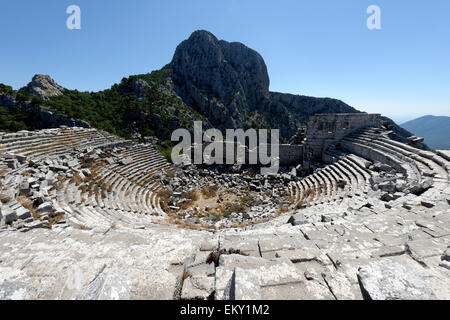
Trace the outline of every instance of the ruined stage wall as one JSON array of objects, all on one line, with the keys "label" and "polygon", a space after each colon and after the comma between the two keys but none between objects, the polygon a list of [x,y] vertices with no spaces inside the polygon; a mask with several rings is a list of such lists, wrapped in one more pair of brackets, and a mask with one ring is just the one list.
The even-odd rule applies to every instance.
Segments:
[{"label": "ruined stage wall", "polygon": [[372,126],[377,127],[380,125],[381,118],[380,114],[353,113],[351,114],[317,114],[310,117],[307,126],[307,133],[305,147],[305,156],[309,159],[313,159],[320,160],[324,152],[329,146],[338,142],[346,136],[359,129]]}]

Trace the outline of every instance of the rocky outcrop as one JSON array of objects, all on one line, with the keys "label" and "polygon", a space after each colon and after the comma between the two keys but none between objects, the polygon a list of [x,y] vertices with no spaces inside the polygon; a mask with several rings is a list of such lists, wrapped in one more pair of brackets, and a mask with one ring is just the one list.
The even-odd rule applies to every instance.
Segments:
[{"label": "rocky outcrop", "polygon": [[61,86],[56,83],[51,77],[47,75],[38,74],[33,77],[31,82],[26,86],[25,91],[29,93],[38,97],[43,100],[47,100],[51,97],[59,96],[62,95],[65,89]]},{"label": "rocky outcrop", "polygon": [[333,99],[325,99],[279,93],[269,91],[269,78],[266,65],[260,54],[241,43],[218,40],[214,35],[207,31],[200,30],[195,32],[178,46],[172,61],[168,67],[172,69],[172,77],[177,93],[183,98],[184,102],[206,116],[214,126],[221,129],[241,127],[266,128],[279,128],[283,139],[286,140],[296,134],[298,126],[307,119],[309,115],[317,113],[348,113],[357,111],[341,101]]},{"label": "rocky outcrop", "polygon": [[189,39],[182,42],[177,48],[170,66],[173,70],[173,78],[177,91],[187,104],[192,106],[200,112],[207,114],[208,118],[214,123],[221,121],[225,122],[223,126],[234,127],[241,124],[249,111],[257,109],[259,104],[268,99],[269,93],[269,79],[266,66],[262,57],[255,51],[240,43],[230,43],[223,40],[219,41],[214,35],[206,31],[195,31]]}]

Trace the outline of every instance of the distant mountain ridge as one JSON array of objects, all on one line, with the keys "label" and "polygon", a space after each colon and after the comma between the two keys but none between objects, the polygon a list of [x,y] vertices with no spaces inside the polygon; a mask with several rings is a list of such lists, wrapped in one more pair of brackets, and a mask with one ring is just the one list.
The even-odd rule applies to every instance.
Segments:
[{"label": "distant mountain ridge", "polygon": [[403,128],[409,131],[418,136],[425,138],[424,143],[428,145],[432,149],[438,150],[439,149],[446,149],[450,150],[450,117],[446,116],[439,116],[427,115],[422,117],[409,121],[400,125]]}]

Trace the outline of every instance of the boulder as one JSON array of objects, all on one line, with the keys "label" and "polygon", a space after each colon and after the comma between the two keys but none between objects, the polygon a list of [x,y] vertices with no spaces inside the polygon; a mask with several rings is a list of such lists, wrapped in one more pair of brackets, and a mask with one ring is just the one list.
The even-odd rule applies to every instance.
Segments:
[{"label": "boulder", "polygon": [[334,221],[332,220],[334,219],[329,216],[325,215],[321,215],[321,222],[325,222],[325,223],[330,222]]},{"label": "boulder", "polygon": [[394,193],[396,190],[396,184],[390,181],[386,181],[379,184],[378,183],[378,188],[383,191],[391,193]]},{"label": "boulder", "polygon": [[381,195],[380,200],[387,202],[394,200],[394,196],[391,194],[387,192],[386,192]]},{"label": "boulder", "polygon": [[46,213],[54,211],[53,203],[50,201],[48,201],[43,203],[37,208],[36,212],[40,214],[45,213]]},{"label": "boulder", "polygon": [[69,168],[65,166],[61,165],[50,165],[49,168],[54,172],[67,172],[65,171],[69,170]]},{"label": "boulder", "polygon": [[300,213],[293,215],[289,218],[288,223],[292,224],[293,226],[307,224],[309,223],[304,214]]},{"label": "boulder", "polygon": [[421,194],[425,191],[431,186],[431,182],[430,182],[427,180],[421,182],[413,181],[410,182],[409,185],[405,191],[405,193],[411,193],[416,195],[420,195]]},{"label": "boulder", "polygon": [[31,192],[30,187],[30,186],[29,182],[25,181],[24,181],[20,183],[19,188],[19,196],[29,196]]},{"label": "boulder", "polygon": [[398,180],[395,185],[396,191],[401,192],[402,192],[407,188],[407,184],[406,181],[402,180]]},{"label": "boulder", "polygon": [[18,219],[20,219],[24,220],[31,217],[32,216],[29,210],[21,206],[16,211]]},{"label": "boulder", "polygon": [[445,250],[441,257],[441,260],[450,262],[450,249],[446,249],[448,250]]},{"label": "boulder", "polygon": [[427,208],[431,208],[435,206],[435,203],[431,202],[432,201],[422,200],[421,203],[421,205]]},{"label": "boulder", "polygon": [[10,224],[16,220],[18,219],[16,211],[11,209],[11,208],[5,206],[1,208],[1,213],[2,218],[1,218],[5,224]]},{"label": "boulder", "polygon": [[27,160],[27,156],[20,155],[16,155],[15,157],[18,161],[19,163],[24,164]]},{"label": "boulder", "polygon": [[70,160],[64,163],[66,164],[63,164],[69,168],[73,168],[77,166],[79,162],[75,159],[71,160]]},{"label": "boulder", "polygon": [[13,169],[13,170],[18,168],[19,166],[19,164],[17,160],[15,159],[9,159],[5,161],[7,166],[9,169]]}]

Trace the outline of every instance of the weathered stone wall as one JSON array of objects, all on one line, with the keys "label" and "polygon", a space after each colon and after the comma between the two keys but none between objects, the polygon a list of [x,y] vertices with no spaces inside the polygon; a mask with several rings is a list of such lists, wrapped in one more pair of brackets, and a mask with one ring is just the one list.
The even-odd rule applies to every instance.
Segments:
[{"label": "weathered stone wall", "polygon": [[329,146],[337,142],[349,134],[359,129],[371,126],[379,126],[381,120],[380,118],[380,114],[352,113],[353,114],[317,114],[311,117],[307,125],[307,134],[305,148],[305,156],[310,159],[321,159],[324,152]]},{"label": "weathered stone wall", "polygon": [[302,164],[303,160],[304,150],[304,146],[302,145],[294,145],[284,144],[279,146],[280,148],[279,152],[280,156],[280,165],[284,166],[285,165],[293,165]]},{"label": "weathered stone wall", "polygon": [[[280,166],[294,165],[301,164],[303,160],[304,151],[304,145],[299,145],[282,144],[278,145],[279,151]],[[223,142],[223,163],[226,163],[226,158],[227,146],[233,145],[229,150],[234,150],[234,161],[237,162],[237,155],[241,153],[240,144],[231,142]],[[249,155],[251,151],[245,145],[245,164],[249,164]],[[259,147],[255,147],[257,148],[252,151],[257,153],[258,164],[261,164],[259,153]],[[266,153],[268,157],[271,156],[271,144],[267,144],[267,149]],[[202,145],[203,152],[209,144],[205,141]],[[194,149],[192,146],[191,151],[191,159],[194,159]]]},{"label": "weathered stone wall", "polygon": [[[337,143],[346,136],[359,129],[372,126],[379,127],[381,119],[379,114],[353,113],[351,114],[318,114],[311,117],[307,125],[306,132],[306,140],[301,144],[282,144],[278,145],[279,149],[279,157],[281,166],[305,164],[305,160],[321,160],[325,150],[331,145]],[[233,145],[235,156],[239,149],[237,143],[229,142],[224,142],[223,152],[224,160],[226,155],[226,145]],[[249,151],[247,147],[245,153],[246,159],[245,163],[249,164]],[[270,156],[271,145],[267,144],[268,156]],[[209,143],[203,143],[203,151],[208,144]],[[256,152],[260,153],[257,147]],[[259,158],[258,154],[258,163],[260,163]]]}]

